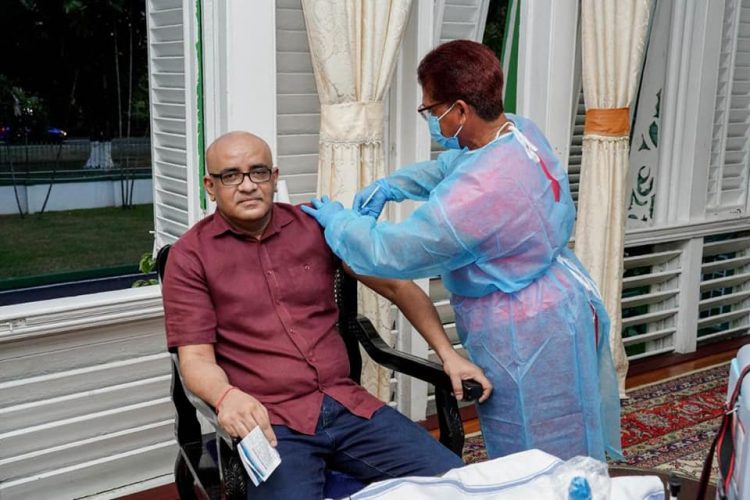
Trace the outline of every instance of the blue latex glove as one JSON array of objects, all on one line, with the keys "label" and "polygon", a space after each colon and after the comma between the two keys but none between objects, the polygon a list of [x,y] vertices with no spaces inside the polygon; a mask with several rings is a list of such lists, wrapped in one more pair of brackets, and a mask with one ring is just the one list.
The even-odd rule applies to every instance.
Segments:
[{"label": "blue latex glove", "polygon": [[316,219],[319,224],[324,228],[329,224],[334,215],[345,209],[340,202],[331,201],[325,194],[320,200],[314,197],[311,201],[312,206],[302,205],[301,208],[302,211]]},{"label": "blue latex glove", "polygon": [[384,208],[386,203],[395,199],[394,193],[388,184],[384,179],[380,179],[365,187],[357,193],[354,198],[352,208],[361,215],[371,216],[377,219]]}]

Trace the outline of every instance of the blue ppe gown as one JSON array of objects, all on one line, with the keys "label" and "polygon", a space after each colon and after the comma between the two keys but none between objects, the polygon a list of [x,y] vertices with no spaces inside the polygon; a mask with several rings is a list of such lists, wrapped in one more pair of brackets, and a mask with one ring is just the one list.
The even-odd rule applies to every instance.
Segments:
[{"label": "blue ppe gown", "polygon": [[458,335],[473,361],[483,369],[494,386],[492,396],[477,408],[489,457],[494,458],[535,447],[563,459],[585,454],[604,461],[606,451],[613,457],[621,457],[619,396],[609,343],[609,320],[599,293],[584,267],[567,246],[574,225],[575,211],[565,171],[542,132],[530,120],[508,114],[515,126],[481,149],[447,150],[435,160],[404,167],[385,179],[397,198],[426,201],[401,223],[377,222],[374,218],[342,209],[325,228],[325,238],[334,252],[358,274],[413,280],[440,274],[451,295]]}]

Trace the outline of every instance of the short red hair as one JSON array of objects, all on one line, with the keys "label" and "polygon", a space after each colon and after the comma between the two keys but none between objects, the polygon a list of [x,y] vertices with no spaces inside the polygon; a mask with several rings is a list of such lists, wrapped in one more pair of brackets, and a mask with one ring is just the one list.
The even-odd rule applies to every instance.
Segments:
[{"label": "short red hair", "polygon": [[502,95],[503,85],[503,75],[499,60],[490,48],[482,44],[468,40],[455,40],[438,46],[426,55],[419,64],[417,73],[419,82],[437,102],[452,103],[460,98],[474,107],[479,117],[487,121],[495,120],[503,111]]}]

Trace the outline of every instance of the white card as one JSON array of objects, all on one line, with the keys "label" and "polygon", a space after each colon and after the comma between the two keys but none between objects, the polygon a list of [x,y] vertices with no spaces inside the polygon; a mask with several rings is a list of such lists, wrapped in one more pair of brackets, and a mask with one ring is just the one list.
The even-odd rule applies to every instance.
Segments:
[{"label": "white card", "polygon": [[280,463],[281,459],[277,450],[271,446],[259,426],[256,426],[248,435],[243,438],[239,445],[240,456],[250,478],[256,486],[261,482],[266,480]]}]

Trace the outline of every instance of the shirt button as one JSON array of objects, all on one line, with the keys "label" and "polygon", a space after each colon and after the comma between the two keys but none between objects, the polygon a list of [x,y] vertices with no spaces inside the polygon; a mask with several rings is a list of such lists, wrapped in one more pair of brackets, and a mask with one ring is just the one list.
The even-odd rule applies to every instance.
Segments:
[{"label": "shirt button", "polygon": [[267,275],[269,275],[269,276],[273,274],[273,272],[271,271],[267,271]]},{"label": "shirt button", "polygon": [[294,334],[295,332],[296,331],[292,328],[288,331],[290,331],[290,334]]},{"label": "shirt button", "polygon": [[310,270],[310,266],[309,265],[305,265],[304,268],[307,272],[308,271]]}]

